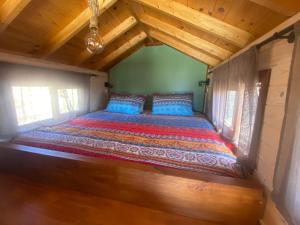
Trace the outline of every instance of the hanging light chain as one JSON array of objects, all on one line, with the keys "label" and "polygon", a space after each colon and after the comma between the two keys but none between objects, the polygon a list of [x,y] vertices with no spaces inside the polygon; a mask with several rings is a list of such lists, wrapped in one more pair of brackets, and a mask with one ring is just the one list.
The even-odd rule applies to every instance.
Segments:
[{"label": "hanging light chain", "polygon": [[98,18],[99,14],[99,5],[98,0],[88,0],[88,5],[91,11],[93,16],[97,16]]},{"label": "hanging light chain", "polygon": [[90,28],[97,29],[98,29],[98,21],[99,9],[99,5],[98,0],[88,0],[88,5],[92,14],[91,18],[90,19]]}]

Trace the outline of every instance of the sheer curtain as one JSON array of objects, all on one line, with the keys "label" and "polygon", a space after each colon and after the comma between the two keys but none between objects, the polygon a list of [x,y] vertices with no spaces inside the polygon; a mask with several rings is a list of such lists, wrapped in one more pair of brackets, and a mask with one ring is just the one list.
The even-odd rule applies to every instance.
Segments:
[{"label": "sheer curtain", "polygon": [[259,95],[257,87],[258,82],[257,57],[257,51],[255,47],[252,48],[240,56],[235,59],[232,64],[231,69],[235,75],[233,78],[234,80],[238,80],[238,85],[236,85],[237,90],[239,90],[239,98],[240,115],[238,115],[237,129],[236,133],[237,137],[238,149],[239,154],[246,159],[249,167],[249,169],[253,170],[255,166],[256,162],[256,156],[258,147],[259,137],[253,135],[259,131],[254,129],[260,127],[255,125],[260,121],[256,112],[257,108],[258,99]]},{"label": "sheer curtain", "polygon": [[44,69],[33,67],[1,63],[0,68],[0,141],[6,140],[14,136],[18,132],[26,131],[40,126],[58,123],[89,111],[89,94],[90,76],[78,74],[75,73]]},{"label": "sheer curtain", "polygon": [[300,21],[294,27],[296,38],[290,75],[285,114],[284,123],[281,136],[281,140],[279,150],[277,157],[277,162],[275,172],[273,197],[279,208],[291,225],[300,225],[300,100],[299,102],[300,96]]},{"label": "sheer curtain", "polygon": [[253,136],[256,116],[257,101],[258,97],[257,88],[258,76],[256,59],[257,54],[255,46],[239,56],[231,60],[227,63],[217,68],[213,72],[213,85],[212,114],[213,122],[219,132],[225,137],[235,143],[238,155],[246,158],[250,165],[255,164],[256,143],[258,142],[257,138]]},{"label": "sheer curtain", "polygon": [[229,72],[228,67],[228,63],[216,69],[213,72],[212,80],[213,82],[213,96],[212,100],[213,104],[212,105],[212,119],[213,123],[218,131],[218,132],[222,133],[223,131],[224,121],[224,117],[226,102],[226,97],[228,84]]},{"label": "sheer curtain", "polygon": [[9,140],[15,133],[17,129],[17,120],[16,115],[14,111],[13,98],[12,93],[9,86],[9,80],[5,78],[1,72],[0,73],[0,142]]}]

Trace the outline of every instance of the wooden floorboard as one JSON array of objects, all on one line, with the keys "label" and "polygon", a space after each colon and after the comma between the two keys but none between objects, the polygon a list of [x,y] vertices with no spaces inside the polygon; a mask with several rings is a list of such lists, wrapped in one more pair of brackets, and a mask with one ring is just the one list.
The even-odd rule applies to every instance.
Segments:
[{"label": "wooden floorboard", "polygon": [[1,198],[0,205],[0,225],[15,225],[19,224],[26,225],[39,225],[43,224],[52,225],[64,225],[68,224],[85,225],[160,225],[217,225],[217,224],[205,222],[190,218],[167,213],[114,200],[98,197],[64,189],[38,184],[13,175],[0,174],[0,194]]}]

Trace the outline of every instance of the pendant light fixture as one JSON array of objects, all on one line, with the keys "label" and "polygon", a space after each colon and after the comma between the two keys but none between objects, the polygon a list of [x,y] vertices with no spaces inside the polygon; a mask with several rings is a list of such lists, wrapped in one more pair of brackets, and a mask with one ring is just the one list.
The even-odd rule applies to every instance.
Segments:
[{"label": "pendant light fixture", "polygon": [[98,54],[102,52],[104,47],[103,44],[101,37],[99,35],[98,17],[99,15],[99,5],[98,0],[88,0],[88,4],[89,8],[91,11],[91,15],[89,29],[89,33],[86,35],[85,40],[86,50],[92,54]]}]

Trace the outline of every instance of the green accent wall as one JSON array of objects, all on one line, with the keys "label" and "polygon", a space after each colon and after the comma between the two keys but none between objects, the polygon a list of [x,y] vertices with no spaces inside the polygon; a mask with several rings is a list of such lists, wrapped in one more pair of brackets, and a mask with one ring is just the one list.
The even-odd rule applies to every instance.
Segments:
[{"label": "green accent wall", "polygon": [[[198,111],[202,111],[204,96],[204,87],[199,86],[198,83],[201,80],[205,80],[207,69],[206,65],[189,57],[174,49],[164,45],[159,46],[144,47],[132,55],[128,57],[115,66],[110,71],[110,81],[113,85],[112,92],[150,95],[154,93],[188,92],[194,92],[194,110]],[[147,107],[148,109],[150,104],[148,99]]]}]

